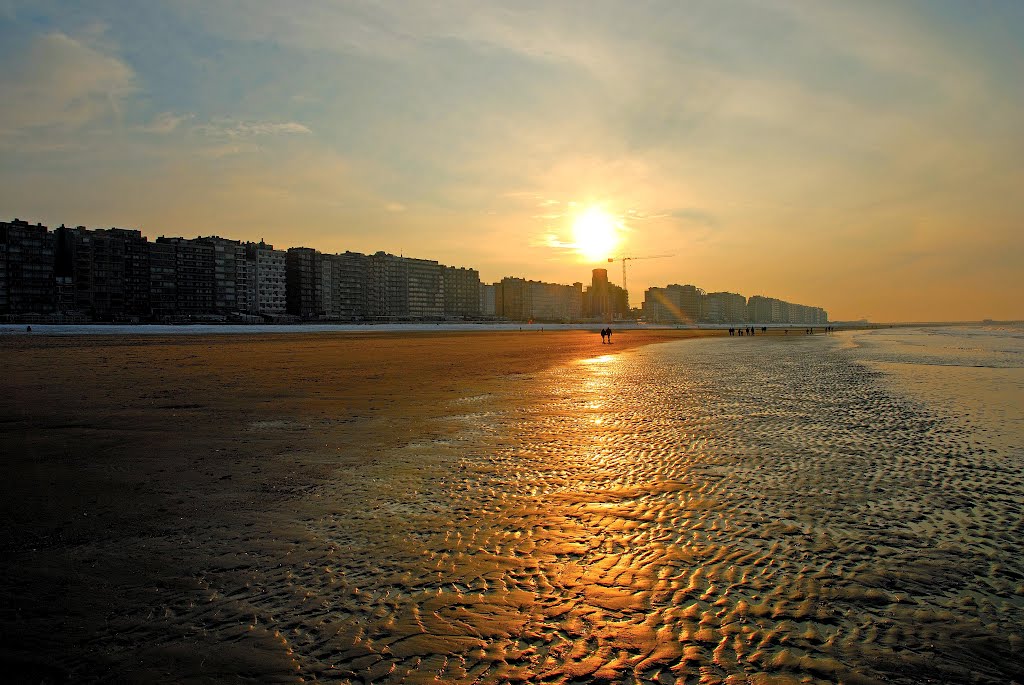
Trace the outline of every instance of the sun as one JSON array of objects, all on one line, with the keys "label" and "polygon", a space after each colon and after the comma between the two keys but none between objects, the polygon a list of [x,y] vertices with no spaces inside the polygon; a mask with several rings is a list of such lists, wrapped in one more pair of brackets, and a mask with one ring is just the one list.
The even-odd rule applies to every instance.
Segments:
[{"label": "sun", "polygon": [[588,261],[597,261],[609,258],[620,241],[618,228],[614,217],[598,207],[592,207],[577,216],[573,224],[574,246],[579,254]]}]

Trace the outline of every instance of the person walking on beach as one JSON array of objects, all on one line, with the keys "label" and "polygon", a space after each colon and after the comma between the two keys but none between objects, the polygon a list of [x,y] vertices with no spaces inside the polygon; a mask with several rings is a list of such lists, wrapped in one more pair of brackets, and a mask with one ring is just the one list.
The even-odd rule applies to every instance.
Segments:
[{"label": "person walking on beach", "polygon": [[602,340],[602,344],[605,344],[606,340],[606,329],[602,328],[600,332]]},{"label": "person walking on beach", "polygon": [[608,344],[611,344],[612,333],[612,329],[610,327],[606,329],[606,333],[608,342]]}]

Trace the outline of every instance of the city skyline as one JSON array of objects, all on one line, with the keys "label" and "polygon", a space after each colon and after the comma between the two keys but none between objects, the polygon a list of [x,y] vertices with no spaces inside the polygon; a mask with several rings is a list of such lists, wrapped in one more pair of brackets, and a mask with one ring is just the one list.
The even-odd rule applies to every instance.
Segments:
[{"label": "city skyline", "polygon": [[[53,225],[122,226],[157,235],[218,235],[331,252],[386,252],[473,266],[485,283],[509,276],[568,284],[598,266],[620,281],[619,256],[674,255],[629,265],[630,300],[639,303],[646,288],[684,281],[714,291],[767,292],[790,301],[821,303],[837,321],[1021,319],[1019,274],[1024,252],[1024,204],[1014,190],[1022,184],[1024,97],[1016,78],[1024,69],[1024,7],[1013,2],[959,3],[665,3],[636,8],[624,3],[500,4],[307,3],[298,11],[273,3],[70,3],[13,1],[0,6],[5,104],[0,113],[0,205],[5,216]],[[586,245],[579,223],[606,236]]]},{"label": "city skyline", "polygon": [[626,290],[610,281],[607,268],[591,269],[591,285],[551,283],[510,275],[492,283],[482,282],[477,269],[381,251],[372,254],[323,252],[307,246],[278,249],[267,243],[216,236],[161,236],[151,241],[137,229],[46,226],[17,218],[0,222],[0,318],[15,321],[76,323],[107,322],[231,321],[241,323],[332,321],[372,322],[466,320],[552,321],[566,323],[642,319],[650,323],[709,323],[824,324],[830,322],[825,309],[757,294],[749,298],[733,292],[708,292],[691,284],[647,288],[642,301],[630,303]]}]

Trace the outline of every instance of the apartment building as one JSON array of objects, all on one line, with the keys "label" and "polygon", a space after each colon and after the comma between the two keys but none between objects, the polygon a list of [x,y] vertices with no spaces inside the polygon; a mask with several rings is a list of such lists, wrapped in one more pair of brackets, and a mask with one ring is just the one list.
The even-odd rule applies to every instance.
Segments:
[{"label": "apartment building", "polygon": [[244,244],[248,271],[247,290],[247,312],[271,318],[281,316],[286,313],[287,300],[286,295],[286,251],[277,250],[262,240],[258,243],[250,242]]},{"label": "apartment building", "polygon": [[187,317],[207,317],[215,314],[215,251],[213,245],[198,239],[188,239],[177,237],[158,237],[156,242],[175,246],[176,306],[176,315]]},{"label": "apartment building", "polygon": [[496,298],[497,290],[501,284],[481,284],[479,293],[480,309],[481,315],[485,317],[492,317],[497,316]]},{"label": "apartment building", "polygon": [[747,302],[745,297],[739,294],[728,292],[715,292],[704,295],[701,313],[701,320],[710,323],[743,323],[747,321]]},{"label": "apartment building", "polygon": [[564,322],[579,321],[582,315],[583,288],[582,283],[578,282],[572,285],[565,285],[533,281],[526,281],[525,306],[529,319],[537,321]]},{"label": "apartment building", "polygon": [[321,277],[321,253],[312,248],[298,247],[288,249],[285,258],[286,282],[286,310],[288,314],[299,317],[304,320],[318,320],[324,313]]},{"label": "apartment building", "polygon": [[177,264],[176,247],[173,243],[156,241],[148,245],[149,261],[149,296],[151,316],[155,321],[164,321],[172,319],[177,315]]},{"label": "apartment building", "polygon": [[675,284],[662,288],[649,288],[645,293],[645,299],[643,305],[643,312],[646,320],[653,323],[695,323],[701,320],[704,295],[704,291],[692,285],[680,285]]},{"label": "apartment building", "polygon": [[368,294],[369,258],[364,254],[348,252],[337,254],[322,254],[320,264],[321,298],[325,319],[340,321],[361,321],[366,319],[368,310],[367,300]]},{"label": "apartment building", "polygon": [[460,318],[474,318],[479,316],[481,312],[480,301],[480,281],[478,271],[467,268],[448,266],[442,266],[443,278],[444,310],[445,316]]},{"label": "apartment building", "polygon": [[240,241],[213,236],[196,238],[196,241],[212,248],[214,269],[213,288],[213,309],[216,313],[224,315],[245,311],[248,268],[245,249]]},{"label": "apartment building", "polygon": [[378,252],[368,257],[368,319],[382,321],[421,320],[437,320],[443,318],[445,312],[444,287],[444,278],[441,265],[435,261],[403,257]]},{"label": "apartment building", "polygon": [[583,304],[583,285],[578,282],[570,286],[511,277],[506,277],[500,282],[493,285],[496,316],[515,321],[533,321],[566,322],[581,320]]},{"label": "apartment building", "polygon": [[37,315],[48,315],[54,312],[55,287],[54,268],[55,263],[54,236],[41,224],[31,225],[26,221],[15,219],[10,222],[0,222],[0,315],[14,316]]}]

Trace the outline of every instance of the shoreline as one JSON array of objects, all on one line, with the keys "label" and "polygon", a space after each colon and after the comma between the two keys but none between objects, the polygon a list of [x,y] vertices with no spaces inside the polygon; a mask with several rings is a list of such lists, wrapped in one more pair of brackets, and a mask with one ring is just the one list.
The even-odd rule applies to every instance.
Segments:
[{"label": "shoreline", "polygon": [[391,333],[413,335],[429,333],[474,332],[524,332],[586,331],[596,333],[602,328],[609,326],[616,331],[683,332],[722,331],[752,327],[759,332],[763,326],[769,334],[786,330],[799,331],[814,328],[816,333],[830,327],[833,332],[847,331],[914,328],[1024,326],[1024,321],[984,321],[915,322],[830,322],[825,324],[771,323],[708,323],[690,324],[648,323],[629,321],[603,322],[548,323],[468,321],[371,323],[334,322],[256,323],[228,322],[123,323],[106,322],[60,323],[29,321],[0,323],[0,339],[30,335],[39,336],[139,336],[177,337],[221,335],[310,335],[335,333],[374,334]]}]

